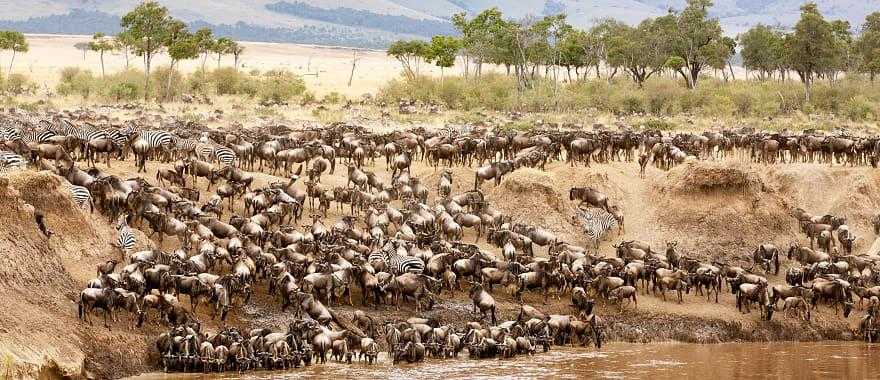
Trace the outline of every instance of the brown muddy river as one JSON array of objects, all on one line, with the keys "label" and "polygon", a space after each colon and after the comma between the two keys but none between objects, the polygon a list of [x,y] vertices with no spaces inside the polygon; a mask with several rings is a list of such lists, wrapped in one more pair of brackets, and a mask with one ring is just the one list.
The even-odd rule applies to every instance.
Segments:
[{"label": "brown muddy river", "polygon": [[[328,363],[282,372],[259,371],[243,374],[246,379],[344,378],[439,379],[525,379],[542,378],[565,379],[599,378],[608,379],[666,379],[699,378],[704,380],[773,378],[780,379],[842,378],[851,379],[880,378],[880,345],[868,345],[860,343],[818,342],[819,343],[716,344],[704,345],[671,343],[665,344],[609,344],[600,351],[555,346],[549,353],[539,353],[532,357],[524,356],[508,359],[468,360],[465,352],[457,359],[444,360],[428,358],[424,363],[392,366],[384,356],[378,365]],[[180,374],[151,373],[135,377],[140,380],[180,378]],[[240,378],[236,372],[224,374],[192,375],[186,378],[199,379]]]}]

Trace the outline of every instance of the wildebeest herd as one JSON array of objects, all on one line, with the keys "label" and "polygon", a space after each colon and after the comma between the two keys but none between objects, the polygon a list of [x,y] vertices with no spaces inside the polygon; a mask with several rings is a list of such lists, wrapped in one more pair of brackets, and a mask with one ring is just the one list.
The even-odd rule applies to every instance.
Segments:
[{"label": "wildebeest herd", "polygon": [[[114,246],[121,255],[101,265],[78,299],[79,317],[91,324],[90,314],[100,309],[107,329],[120,312],[129,312],[132,328],[151,322],[169,326],[154,344],[164,370],[236,370],[288,368],[327,360],[327,356],[349,362],[355,357],[373,364],[383,348],[394,362],[419,362],[427,356],[450,358],[466,348],[471,358],[510,357],[559,344],[602,344],[603,321],[594,311],[594,302],[637,306],[639,290],[666,298],[671,291],[679,304],[692,289],[715,303],[725,284],[735,296],[737,309],[747,313],[757,306],[763,319],[770,320],[775,310],[810,321],[812,311],[822,303],[850,314],[854,293],[869,306],[860,328],[866,339],[876,339],[875,313],[880,304],[880,256],[852,254],[854,236],[844,217],[793,210],[796,221],[810,241],[810,248],[793,243],[787,249],[764,243],[755,249],[749,268],[725,262],[704,262],[684,254],[673,240],[660,246],[632,239],[614,244],[615,258],[598,254],[599,243],[609,230],[625,231],[622,208],[595,187],[572,187],[568,198],[578,203],[571,218],[593,244],[585,248],[558,238],[553,231],[503,215],[482,192],[485,180],[500,184],[504,176],[524,166],[543,169],[549,161],[591,165],[615,160],[638,161],[642,176],[649,162],[665,170],[688,159],[721,159],[734,153],[761,163],[800,162],[876,166],[880,139],[848,136],[789,135],[742,131],[664,134],[659,131],[575,131],[541,130],[515,133],[476,127],[465,133],[419,129],[378,134],[345,123],[298,131],[280,127],[223,133],[177,122],[147,130],[148,122],[113,125],[84,115],[70,114],[40,119],[7,115],[0,131],[0,167],[49,169],[67,181],[73,200],[85,208],[99,210],[119,231]],[[475,321],[455,326],[432,317],[380,322],[363,309],[400,308],[404,300],[415,314],[430,311],[446,291],[452,303],[456,292],[467,292]],[[249,304],[255,292],[272,296],[293,319],[285,328],[240,329],[224,325],[230,312]],[[524,302],[525,292],[540,292],[544,304],[552,296],[570,300],[573,314],[546,314]],[[126,159],[133,154],[138,173],[156,169],[156,176],[121,178],[95,167]],[[473,189],[455,194],[453,166],[475,166]],[[498,287],[521,302],[514,319],[499,320]],[[771,285],[762,273],[779,273],[782,253],[794,263],[785,275],[787,284]],[[409,168],[419,161],[436,168],[435,184],[414,176]],[[222,321],[219,331],[203,330],[197,310],[207,303],[210,310],[201,316]],[[158,248],[137,251],[137,229],[147,232]],[[345,319],[332,306],[355,305],[363,307]],[[465,230],[471,230],[477,244],[483,239],[490,250],[463,241]],[[388,177],[370,170],[383,158]],[[342,175],[345,185],[329,186],[326,178]],[[257,176],[278,176],[264,186],[257,186]],[[327,219],[331,210],[341,218]],[[179,302],[184,294],[190,305]]]}]

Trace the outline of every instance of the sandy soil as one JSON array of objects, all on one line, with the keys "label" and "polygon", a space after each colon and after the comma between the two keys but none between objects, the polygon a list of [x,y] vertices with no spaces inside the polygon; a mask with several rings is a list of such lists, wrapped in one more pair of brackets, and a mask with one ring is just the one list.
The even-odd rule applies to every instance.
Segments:
[{"label": "sandy soil", "polygon": [[[246,49],[240,61],[240,68],[247,71],[254,69],[264,71],[275,69],[285,69],[303,76],[309,89],[319,96],[335,91],[355,99],[366,93],[374,93],[388,81],[399,76],[401,72],[401,66],[394,58],[388,57],[384,51],[291,44],[254,42],[242,42]],[[75,48],[73,44],[90,41],[92,36],[26,35],[31,48],[28,53],[16,56],[12,71],[26,73],[35,82],[44,88],[53,89],[58,82],[60,69],[70,66],[84,67],[100,75],[101,69],[99,54],[89,51],[83,56],[82,51]],[[124,69],[126,61],[123,53],[106,53],[104,59],[105,71],[109,73]],[[202,58],[179,63],[179,67],[187,73],[201,68]],[[420,73],[440,76],[440,69],[432,65],[423,64],[420,68]],[[143,65],[140,57],[129,55],[129,66],[141,69]],[[155,67],[169,64],[169,58],[163,54],[158,56],[154,62]],[[352,61],[356,54],[357,60],[352,85],[348,86]],[[10,54],[3,54],[0,58],[4,74],[8,67]],[[205,67],[211,69],[217,67],[217,56],[210,56]],[[221,66],[233,66],[233,57],[229,55],[221,58]],[[460,65],[445,70],[446,74],[462,72],[464,66]]]}]

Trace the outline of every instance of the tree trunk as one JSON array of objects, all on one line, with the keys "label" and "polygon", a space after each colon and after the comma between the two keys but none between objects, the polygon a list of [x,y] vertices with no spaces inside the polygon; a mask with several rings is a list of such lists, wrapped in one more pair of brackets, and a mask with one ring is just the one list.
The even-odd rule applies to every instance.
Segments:
[{"label": "tree trunk", "polygon": [[218,53],[217,64],[217,68],[219,69],[220,67],[222,54]]},{"label": "tree trunk", "polygon": [[[204,73],[205,69],[206,61],[208,57],[208,52],[205,52],[203,55],[203,59],[201,67],[201,68]],[[308,69],[307,70],[308,72]]]},{"label": "tree trunk", "polygon": [[348,87],[351,87],[356,66],[357,59],[356,57],[356,53],[355,51],[353,58],[351,67],[350,76],[348,82]]},{"label": "tree trunk", "polygon": [[145,102],[148,102],[149,98],[150,82],[150,74],[151,54],[149,53],[144,53],[145,69]]},{"label": "tree trunk", "polygon": [[174,67],[175,61],[176,60],[172,59],[171,62],[169,69],[168,80],[166,92],[165,96],[169,101],[173,101],[173,97],[171,95],[171,90],[173,74]]},{"label": "tree trunk", "polygon": [[105,77],[105,69],[103,57],[105,51],[101,50],[99,55],[101,64],[102,74],[102,79],[106,78]]},{"label": "tree trunk", "polygon": [[234,54],[234,67],[237,71],[238,68],[239,60],[240,55],[238,54]]},{"label": "tree trunk", "polygon": [[734,82],[736,80],[734,72],[732,65],[730,61],[728,61],[728,66],[730,73],[731,78]]},{"label": "tree trunk", "polygon": [[13,53],[11,58],[8,71],[8,75],[11,75],[12,73],[12,69],[15,57],[16,57],[16,52],[13,48]]},{"label": "tree trunk", "polygon": [[128,48],[124,48],[125,63],[125,67],[126,71],[129,70],[129,59]]}]

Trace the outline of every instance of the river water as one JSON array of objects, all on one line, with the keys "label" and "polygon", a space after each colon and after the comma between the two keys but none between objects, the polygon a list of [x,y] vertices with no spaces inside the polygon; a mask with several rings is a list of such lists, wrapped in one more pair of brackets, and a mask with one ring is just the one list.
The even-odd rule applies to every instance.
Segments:
[{"label": "river water", "polygon": [[[429,358],[423,363],[392,366],[386,357],[382,357],[380,363],[375,365],[357,364],[347,365],[334,362],[281,372],[258,371],[244,374],[245,379],[290,379],[301,378],[357,379],[383,378],[424,380],[431,379],[527,379],[540,378],[563,379],[688,379],[717,380],[730,378],[745,379],[798,379],[827,378],[861,379],[880,378],[880,345],[842,342],[820,342],[816,343],[742,343],[698,345],[673,343],[647,344],[610,343],[599,351],[578,348],[554,347],[550,352],[501,360],[497,359],[473,360],[466,359],[466,351],[457,359],[442,360]],[[211,379],[238,378],[238,374],[233,372],[225,374],[193,375],[186,377],[194,379]],[[135,377],[140,380],[180,378],[180,374],[169,375],[151,373]]]}]

